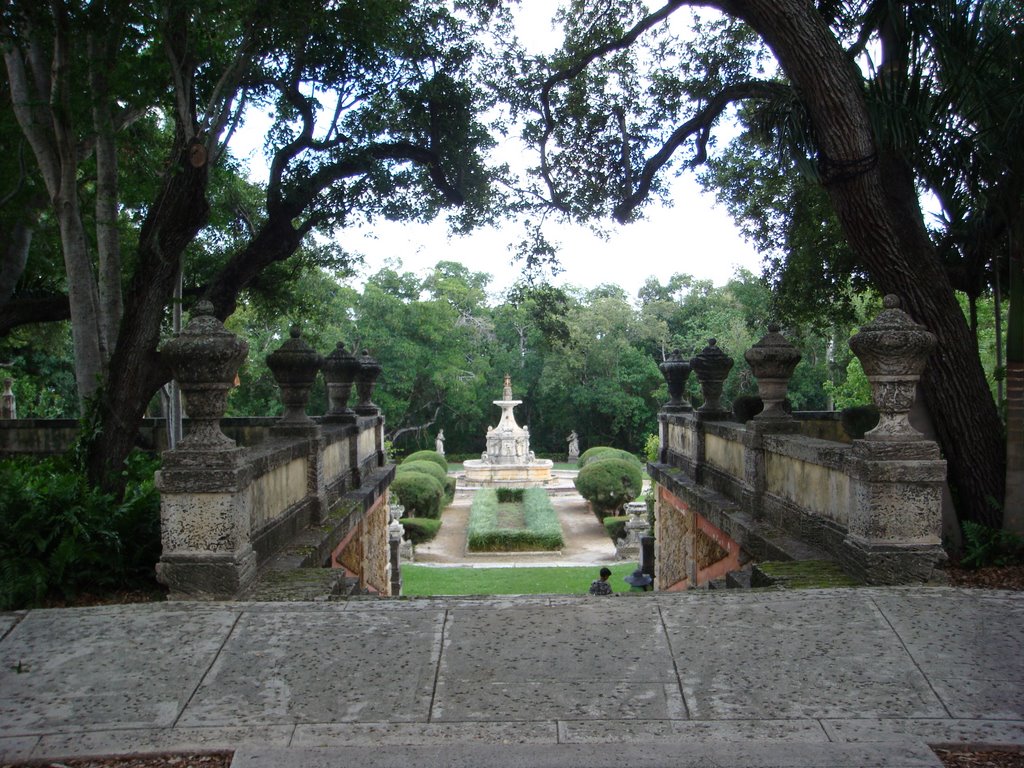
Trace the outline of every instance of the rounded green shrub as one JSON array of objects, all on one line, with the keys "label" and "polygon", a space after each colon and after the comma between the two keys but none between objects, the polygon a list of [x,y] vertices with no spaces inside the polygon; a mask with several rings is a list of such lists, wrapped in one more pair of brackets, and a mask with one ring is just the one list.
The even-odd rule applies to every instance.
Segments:
[{"label": "rounded green shrub", "polygon": [[623,516],[608,516],[603,518],[603,524],[607,534],[614,543],[621,539],[625,538],[626,533],[625,524],[631,518],[627,515]]},{"label": "rounded green shrub", "polygon": [[398,476],[407,472],[418,472],[429,475],[440,482],[444,491],[444,505],[450,504],[454,499],[456,484],[456,479],[450,476],[433,461],[425,460],[405,461],[397,468]]},{"label": "rounded green shrub", "polygon": [[392,493],[398,497],[400,503],[405,509],[409,517],[439,518],[441,511],[441,503],[444,496],[443,486],[435,478],[423,473],[414,471],[409,471],[401,474],[397,474],[390,487]]},{"label": "rounded green shrub", "polygon": [[597,461],[610,458],[614,458],[634,463],[642,469],[642,464],[638,458],[630,452],[623,450],[605,446],[597,446],[586,451],[581,456],[578,462],[578,467],[582,468]]},{"label": "rounded green shrub", "polygon": [[410,517],[402,518],[399,522],[404,526],[406,537],[414,544],[419,544],[429,542],[435,538],[441,526],[442,521],[438,519]]},{"label": "rounded green shrub", "polygon": [[419,472],[430,475],[443,484],[448,474],[434,462],[425,460],[420,460],[411,462],[407,461],[398,466],[397,470],[397,474],[403,474],[407,472]]},{"label": "rounded green shrub", "polygon": [[423,450],[412,453],[402,461],[402,465],[409,463],[421,461],[430,461],[436,464],[446,472],[448,468],[448,464],[445,456],[438,452],[431,450]]},{"label": "rounded green shrub", "polygon": [[607,514],[618,510],[626,503],[636,498],[642,492],[643,474],[640,464],[635,458],[632,462],[617,458],[606,458],[601,460],[591,462],[581,469],[575,481],[575,485],[581,496],[589,502],[596,515],[601,519]]}]

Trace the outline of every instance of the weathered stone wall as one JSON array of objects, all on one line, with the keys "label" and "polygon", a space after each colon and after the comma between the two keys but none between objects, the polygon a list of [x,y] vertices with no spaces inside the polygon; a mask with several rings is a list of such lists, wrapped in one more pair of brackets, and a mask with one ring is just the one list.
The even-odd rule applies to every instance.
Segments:
[{"label": "weathered stone wall", "polygon": [[692,526],[693,516],[683,501],[660,486],[655,517],[656,542],[658,549],[655,561],[656,575],[656,589],[663,590],[681,589],[687,586],[689,576],[688,563],[692,561],[690,554],[692,543]]},{"label": "weathered stone wall", "polygon": [[[652,465],[652,474],[661,487],[659,498],[681,500],[665,504],[658,537],[659,557],[668,558],[662,572],[668,586],[688,576],[692,585],[717,570],[709,560],[734,557],[742,547],[773,557],[783,552],[755,532],[760,528],[783,531],[842,563],[847,571],[873,584],[927,580],[944,557],[940,544],[942,496],[946,468],[933,441],[892,442],[861,440],[844,443],[806,437],[794,419],[775,423],[709,421],[694,413],[661,413],[661,432],[669,441],[670,450],[661,452],[666,461]],[[680,434],[701,448],[690,459],[670,448],[681,443]],[[685,510],[693,519],[687,531],[672,510]],[[726,538],[719,540],[708,533],[713,517],[715,530]],[[721,551],[701,537],[707,533]]]}]

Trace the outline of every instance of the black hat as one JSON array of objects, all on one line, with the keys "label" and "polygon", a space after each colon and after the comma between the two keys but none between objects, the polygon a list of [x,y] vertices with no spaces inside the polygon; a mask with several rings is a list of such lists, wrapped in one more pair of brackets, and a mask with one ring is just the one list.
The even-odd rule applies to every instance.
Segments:
[{"label": "black hat", "polygon": [[629,576],[625,577],[625,581],[632,586],[641,587],[649,586],[653,581],[652,577],[644,573],[639,567]]}]

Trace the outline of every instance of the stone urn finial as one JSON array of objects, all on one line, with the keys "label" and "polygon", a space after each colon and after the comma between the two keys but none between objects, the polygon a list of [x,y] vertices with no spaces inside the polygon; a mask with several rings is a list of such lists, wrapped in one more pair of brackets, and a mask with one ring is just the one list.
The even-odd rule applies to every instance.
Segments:
[{"label": "stone urn finial", "polygon": [[356,385],[359,401],[355,408],[356,414],[374,416],[379,414],[380,410],[372,401],[372,397],[375,383],[380,374],[382,369],[378,361],[369,354],[368,350],[364,349],[358,359],[360,367],[356,377]]},{"label": "stone urn finial", "polygon": [[280,419],[281,424],[292,425],[307,424],[312,422],[305,411],[309,398],[311,389],[324,359],[302,339],[300,325],[292,325],[290,331],[290,337],[276,350],[267,356],[266,362],[280,389],[285,410]]},{"label": "stone urn finial", "polygon": [[784,410],[783,404],[786,398],[788,383],[802,355],[780,332],[778,323],[770,323],[768,329],[768,333],[743,354],[757,380],[758,388],[764,407],[754,420],[789,420],[793,417]]},{"label": "stone urn finial", "polygon": [[670,396],[670,400],[662,406],[662,411],[671,412],[679,412],[688,411],[692,409],[685,395],[686,385],[691,369],[690,362],[682,358],[680,351],[677,347],[669,356],[658,365],[667,383]]},{"label": "stone urn finial", "polygon": [[351,416],[355,412],[347,405],[352,387],[360,368],[360,364],[356,357],[345,349],[343,342],[338,341],[335,349],[324,360],[322,371],[327,385],[329,405],[328,416]]},{"label": "stone urn finial", "polygon": [[700,413],[711,414],[726,413],[720,402],[724,383],[735,362],[719,348],[715,338],[710,338],[706,347],[697,355],[690,359],[690,365],[700,384],[704,398],[704,404],[697,409]]},{"label": "stone urn finial", "polygon": [[12,388],[14,379],[8,378],[3,379],[3,392],[0,396],[0,419],[17,419],[16,398]]},{"label": "stone urn finial", "polygon": [[872,398],[880,413],[879,424],[864,435],[866,440],[897,441],[912,441],[925,439],[909,422],[909,413],[915,399],[917,382],[936,343],[936,336],[921,325],[914,322],[900,307],[900,298],[890,293],[883,300],[883,311],[849,340],[849,345],[859,360],[872,388]]},{"label": "stone urn finial", "polygon": [[248,343],[229,331],[215,316],[212,303],[203,299],[196,305],[185,328],[161,348],[160,355],[170,369],[183,394],[189,421],[189,431],[178,445],[177,450],[219,451],[235,447],[235,442],[221,432],[219,422],[226,409],[228,393],[234,384],[236,374],[248,351]]}]

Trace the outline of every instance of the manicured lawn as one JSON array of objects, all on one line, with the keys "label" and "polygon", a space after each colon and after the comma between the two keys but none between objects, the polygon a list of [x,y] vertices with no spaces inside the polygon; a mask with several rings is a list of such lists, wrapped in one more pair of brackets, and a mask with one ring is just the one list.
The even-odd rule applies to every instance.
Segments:
[{"label": "manicured lawn", "polygon": [[[436,567],[411,564],[402,564],[403,596],[453,595],[544,594],[586,594],[592,581],[598,578],[600,566],[487,568],[451,567]],[[636,569],[636,563],[628,562],[609,566],[613,573],[609,580],[615,592],[627,592],[631,588],[622,580]]]}]

